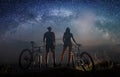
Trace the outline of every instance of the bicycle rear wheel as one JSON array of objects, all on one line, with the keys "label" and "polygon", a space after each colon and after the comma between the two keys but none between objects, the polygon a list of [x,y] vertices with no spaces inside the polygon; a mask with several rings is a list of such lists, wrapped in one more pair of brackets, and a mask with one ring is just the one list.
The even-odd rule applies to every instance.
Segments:
[{"label": "bicycle rear wheel", "polygon": [[84,71],[91,71],[91,72],[95,70],[95,67],[94,62],[91,56],[89,56],[91,55],[86,52],[82,52],[80,56],[80,63]]},{"label": "bicycle rear wheel", "polygon": [[32,54],[30,50],[29,49],[26,49],[22,50],[22,51],[19,56],[19,64],[20,68],[24,69],[28,69],[30,67],[32,59]]}]

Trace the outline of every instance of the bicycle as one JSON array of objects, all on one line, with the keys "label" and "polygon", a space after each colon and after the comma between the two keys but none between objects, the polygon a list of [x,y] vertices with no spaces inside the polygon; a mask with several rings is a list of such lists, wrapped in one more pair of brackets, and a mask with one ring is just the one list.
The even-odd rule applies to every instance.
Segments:
[{"label": "bicycle", "polygon": [[[39,65],[39,68],[41,68],[42,64],[42,55],[41,48],[42,46],[35,47],[35,43],[36,42],[32,41],[30,42],[32,47],[30,48],[32,49],[23,49],[20,54],[19,57],[19,64],[20,68],[25,69],[23,70],[27,69],[32,66],[34,67],[35,65]],[[37,61],[36,62],[36,60],[37,60]],[[38,63],[37,64],[37,62],[38,62]]]},{"label": "bicycle", "polygon": [[[72,57],[72,61],[73,65],[75,68],[80,70],[81,69],[82,70],[88,72],[86,71],[91,71],[91,72],[95,71],[95,67],[94,62],[90,54],[85,51],[82,52],[82,50],[80,50],[80,46],[82,45],[79,44],[74,47],[78,49],[74,51],[72,51],[72,55],[71,55]],[[81,68],[82,66],[82,69]]]}]

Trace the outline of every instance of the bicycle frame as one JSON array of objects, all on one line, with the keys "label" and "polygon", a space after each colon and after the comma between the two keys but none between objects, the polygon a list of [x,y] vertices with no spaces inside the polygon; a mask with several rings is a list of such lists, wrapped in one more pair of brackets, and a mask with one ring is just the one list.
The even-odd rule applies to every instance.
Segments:
[{"label": "bicycle frame", "polygon": [[94,71],[94,63],[92,58],[90,54],[84,51],[82,52],[80,48],[81,45],[79,44],[75,47],[77,47],[77,51],[76,54],[73,50],[72,60],[74,67],[76,63],[79,68],[80,65],[80,68],[81,66],[84,71]]},{"label": "bicycle frame", "polygon": [[[42,62],[42,57],[41,46],[37,47],[35,47],[35,45],[34,41],[29,42],[32,44],[32,48],[30,49],[23,49],[19,56],[19,66],[23,69],[28,69],[30,67],[32,66],[30,65],[34,66],[36,64],[40,65],[39,66],[39,68],[41,68]],[[37,57],[37,62],[36,60]]]},{"label": "bicycle frame", "polygon": [[[78,57],[81,53],[80,45],[81,46],[80,44],[76,45],[73,47],[78,49],[72,51],[72,55],[75,57]],[[76,52],[75,53],[75,51],[76,51]]]},{"label": "bicycle frame", "polygon": [[[35,47],[34,44],[35,46],[35,42],[33,41],[29,42],[31,43],[32,47],[31,49],[33,61],[36,61],[34,60],[37,55],[38,55],[38,61],[40,66],[39,67],[41,68],[42,61],[42,57],[41,46]],[[32,63],[35,64],[35,62]],[[35,51],[35,49],[36,49],[36,50]]]},{"label": "bicycle frame", "polygon": [[81,53],[80,47],[79,43],[78,45],[75,45],[74,48],[78,48],[74,51],[73,49],[72,54],[72,61],[73,63],[77,62],[80,58],[79,57]]}]

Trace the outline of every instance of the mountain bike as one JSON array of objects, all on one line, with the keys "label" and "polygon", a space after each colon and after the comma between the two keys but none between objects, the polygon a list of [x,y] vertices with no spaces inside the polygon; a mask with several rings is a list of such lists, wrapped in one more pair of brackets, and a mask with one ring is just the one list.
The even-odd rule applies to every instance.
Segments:
[{"label": "mountain bike", "polygon": [[72,51],[72,55],[70,56],[72,56],[72,60],[73,66],[77,69],[85,71],[94,71],[95,69],[94,61],[93,60],[91,56],[88,52],[80,50],[81,45],[79,43],[77,46],[76,44],[74,51]]},{"label": "mountain bike", "polygon": [[39,66],[40,69],[42,65],[42,56],[41,47],[43,46],[37,46],[36,48],[35,43],[34,41],[29,42],[31,43],[31,49],[23,49],[20,54],[19,57],[19,64],[20,68],[24,69],[28,69],[30,67],[34,67],[35,65]]}]

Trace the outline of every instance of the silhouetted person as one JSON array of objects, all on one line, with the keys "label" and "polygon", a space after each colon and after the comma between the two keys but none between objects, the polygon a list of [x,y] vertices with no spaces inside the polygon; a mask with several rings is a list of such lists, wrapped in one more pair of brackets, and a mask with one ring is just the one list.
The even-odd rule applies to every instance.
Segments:
[{"label": "silhouetted person", "polygon": [[56,66],[56,62],[55,53],[55,36],[54,32],[50,31],[53,29],[50,27],[46,28],[48,29],[47,33],[46,31],[43,38],[44,45],[46,46],[46,68],[48,66],[48,62],[49,58],[48,60],[49,53],[50,49],[53,54],[52,57],[53,55],[53,62],[54,68]]},{"label": "silhouetted person", "polygon": [[[66,31],[64,32],[64,35],[63,35],[63,43],[65,44],[63,45],[63,50],[61,56],[60,56],[60,62],[59,65],[61,66],[62,60],[63,60],[64,54],[68,46],[69,47],[68,62],[67,65],[69,66],[70,63],[70,59],[71,59],[71,51],[72,51],[72,40],[74,41],[75,44],[77,44],[73,36],[73,34],[70,32],[70,28],[69,27],[66,28]],[[73,39],[71,40],[71,39]]]}]

